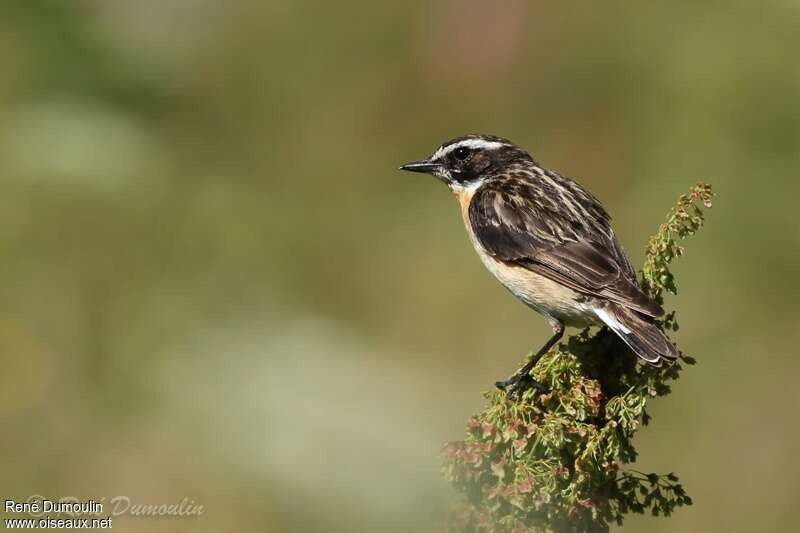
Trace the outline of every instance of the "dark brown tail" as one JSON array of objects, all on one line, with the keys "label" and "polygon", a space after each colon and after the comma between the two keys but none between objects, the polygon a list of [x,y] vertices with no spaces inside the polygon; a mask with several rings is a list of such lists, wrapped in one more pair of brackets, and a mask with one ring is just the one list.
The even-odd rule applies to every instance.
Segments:
[{"label": "dark brown tail", "polygon": [[616,303],[607,303],[603,308],[595,310],[599,318],[627,344],[639,357],[652,364],[657,365],[664,359],[674,360],[678,357],[679,353],[676,347],[657,326],[645,319],[639,314]]}]

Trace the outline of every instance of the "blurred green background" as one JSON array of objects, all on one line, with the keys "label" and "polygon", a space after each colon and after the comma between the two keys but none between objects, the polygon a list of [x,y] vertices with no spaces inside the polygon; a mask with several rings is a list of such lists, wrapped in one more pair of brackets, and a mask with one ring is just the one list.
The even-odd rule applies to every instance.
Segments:
[{"label": "blurred green background", "polygon": [[463,435],[465,420],[484,405],[480,392],[515,369],[525,353],[550,335],[545,321],[516,301],[485,272],[466,238],[454,198],[433,178],[397,172],[398,164],[428,155],[442,141],[469,131],[503,135],[529,149],[542,164],[577,178],[603,201],[636,265],[640,267],[645,243],[677,196],[699,179],[712,182],[719,196],[705,228],[675,267],[681,295],[667,299],[683,326],[674,339],[699,361],[674,387],[674,395],[653,402],[654,423],[638,436],[640,470],[678,472],[696,504],[667,520],[634,516],[622,529],[633,532],[786,531],[796,528],[800,505],[799,351],[800,227],[797,216],[800,156],[800,2],[579,3],[446,1],[433,2],[63,1],[6,0],[0,6],[0,425],[0,498],[128,496],[138,503],[171,503],[186,497],[206,506],[202,518],[119,518],[114,529],[125,531],[436,531],[455,494],[439,477],[439,446]]}]

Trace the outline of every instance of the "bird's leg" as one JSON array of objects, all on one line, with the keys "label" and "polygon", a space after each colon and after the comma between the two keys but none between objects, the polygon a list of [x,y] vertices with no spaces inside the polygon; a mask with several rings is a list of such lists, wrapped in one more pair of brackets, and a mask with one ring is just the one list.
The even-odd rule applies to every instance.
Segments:
[{"label": "bird's leg", "polygon": [[510,395],[517,393],[521,394],[524,389],[525,384],[542,392],[545,387],[530,376],[530,372],[538,362],[562,337],[564,333],[564,324],[559,321],[554,320],[550,323],[554,330],[554,334],[540,350],[516,373],[505,381],[499,381],[495,383],[496,387]]}]

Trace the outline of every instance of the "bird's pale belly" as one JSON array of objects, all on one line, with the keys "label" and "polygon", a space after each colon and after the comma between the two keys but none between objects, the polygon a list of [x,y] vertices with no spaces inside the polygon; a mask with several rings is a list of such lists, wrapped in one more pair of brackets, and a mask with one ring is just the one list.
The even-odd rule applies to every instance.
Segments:
[{"label": "bird's pale belly", "polygon": [[591,302],[575,291],[523,267],[511,265],[495,259],[487,254],[478,244],[474,242],[476,251],[487,269],[511,292],[524,303],[546,317],[553,317],[567,325],[577,327],[583,327],[599,323],[597,316],[592,309]]}]

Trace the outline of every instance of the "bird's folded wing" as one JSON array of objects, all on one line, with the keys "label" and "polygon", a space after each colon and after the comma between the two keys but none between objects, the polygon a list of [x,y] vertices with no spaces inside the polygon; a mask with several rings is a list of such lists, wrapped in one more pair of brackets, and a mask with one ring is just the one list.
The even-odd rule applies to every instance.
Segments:
[{"label": "bird's folded wing", "polygon": [[636,284],[632,269],[619,244],[610,229],[608,219],[581,218],[579,213],[564,206],[547,202],[536,196],[535,190],[519,189],[513,193],[484,186],[476,192],[470,204],[469,215],[474,234],[487,253],[500,260],[517,264],[583,294],[607,299],[650,316],[660,316],[664,311],[642,292]]}]

